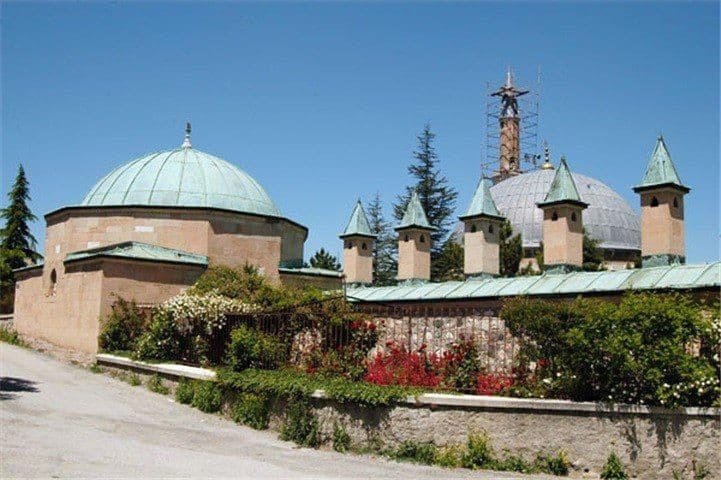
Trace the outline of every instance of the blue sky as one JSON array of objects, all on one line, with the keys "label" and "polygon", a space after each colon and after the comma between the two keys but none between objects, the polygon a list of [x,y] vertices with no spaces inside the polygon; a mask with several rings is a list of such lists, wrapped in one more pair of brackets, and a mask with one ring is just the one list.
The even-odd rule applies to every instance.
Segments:
[{"label": "blue sky", "polygon": [[459,192],[458,214],[463,213],[477,181],[484,133],[484,91],[486,82],[501,83],[506,65],[511,63],[521,80],[533,81],[540,65],[543,75],[540,135],[550,143],[555,160],[563,152],[573,170],[595,177],[618,190],[636,210],[639,202],[630,187],[640,181],[658,133],[662,131],[683,181],[693,189],[686,202],[687,256],[692,263],[718,259],[719,193],[719,7],[717,3],[291,3],[2,3],[2,204],[19,162],[23,164],[31,182],[34,212],[41,218],[32,228],[41,246],[45,232],[42,215],[59,207],[79,203],[92,185],[112,168],[143,153],[180,146],[186,118],[193,123],[193,146],[226,159],[248,172],[264,186],[285,215],[309,227],[306,258],[322,245],[338,255],[342,247],[337,235],[343,228],[357,197],[367,199],[379,191],[390,211],[390,203],[409,181],[406,171],[417,134],[428,120],[437,135],[436,145],[444,173]]}]

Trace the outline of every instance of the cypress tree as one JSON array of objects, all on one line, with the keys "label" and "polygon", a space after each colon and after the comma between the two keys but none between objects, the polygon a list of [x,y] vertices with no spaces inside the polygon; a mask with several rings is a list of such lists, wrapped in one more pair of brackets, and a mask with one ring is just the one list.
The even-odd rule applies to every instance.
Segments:
[{"label": "cypress tree", "polygon": [[36,240],[30,231],[29,223],[38,219],[28,208],[27,202],[31,199],[29,192],[29,185],[23,167],[19,166],[14,183],[8,194],[8,206],[0,210],[0,216],[4,221],[4,226],[0,232],[0,249],[4,252],[2,256],[3,261],[13,269],[25,266],[26,260],[36,261],[41,256],[35,251]]},{"label": "cypress tree", "polygon": [[394,215],[397,220],[401,220],[413,190],[416,190],[430,224],[438,229],[430,234],[432,241],[432,262],[443,249],[445,239],[455,223],[455,219],[452,215],[455,209],[456,198],[458,194],[456,190],[448,184],[447,178],[440,173],[439,162],[433,143],[435,135],[431,130],[430,124],[426,124],[417,138],[418,142],[417,150],[412,153],[416,161],[408,167],[408,172],[416,181],[413,185],[406,187],[405,193],[397,197],[397,202],[394,206]]},{"label": "cypress tree", "polygon": [[511,223],[506,219],[502,225],[499,234],[499,241],[501,275],[505,277],[512,277],[518,275],[520,262],[522,258],[523,252],[522,243],[520,234],[513,235],[513,229]]},{"label": "cypress tree", "polygon": [[395,257],[395,253],[397,246],[396,238],[384,216],[381,201],[380,194],[377,192],[373,199],[368,205],[367,209],[371,232],[377,236],[374,243],[373,252],[373,285],[388,285],[394,282],[397,270],[397,261]]}]

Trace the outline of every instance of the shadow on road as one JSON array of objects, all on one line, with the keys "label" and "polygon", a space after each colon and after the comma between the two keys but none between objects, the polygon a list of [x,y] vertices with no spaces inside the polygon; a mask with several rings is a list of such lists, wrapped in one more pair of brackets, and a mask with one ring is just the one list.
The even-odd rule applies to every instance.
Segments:
[{"label": "shadow on road", "polygon": [[0,400],[8,400],[17,396],[15,392],[37,392],[40,390],[35,386],[36,382],[20,378],[12,377],[0,377]]}]

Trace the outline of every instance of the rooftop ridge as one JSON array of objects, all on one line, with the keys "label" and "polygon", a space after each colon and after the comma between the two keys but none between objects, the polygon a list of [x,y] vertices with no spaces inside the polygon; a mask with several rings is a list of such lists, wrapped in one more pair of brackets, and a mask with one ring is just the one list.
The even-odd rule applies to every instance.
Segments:
[{"label": "rooftop ridge", "polygon": [[504,218],[500,213],[492,197],[487,182],[482,177],[475,191],[470,204],[465,214],[458,218],[462,220],[468,218],[483,216],[488,217]]},{"label": "rooftop ridge", "polygon": [[394,228],[398,230],[406,228],[418,228],[430,230],[437,230],[436,228],[430,225],[416,190],[413,190],[400,224]]},{"label": "rooftop ridge", "polygon": [[561,157],[560,163],[545,199],[541,202],[536,203],[539,207],[556,203],[569,202],[588,206],[588,204],[582,201],[579,193],[566,161],[566,157]]},{"label": "rooftop ridge", "polygon": [[375,238],[378,235],[373,234],[371,230],[370,225],[360,200],[360,198],[355,205],[349,221],[344,231],[340,236],[341,238],[355,235]]},{"label": "rooftop ridge", "polygon": [[691,191],[681,181],[674,165],[667,147],[663,138],[663,136],[659,136],[642,180],[640,184],[634,187],[634,191],[637,191],[657,186],[666,185],[673,185],[687,191]]}]

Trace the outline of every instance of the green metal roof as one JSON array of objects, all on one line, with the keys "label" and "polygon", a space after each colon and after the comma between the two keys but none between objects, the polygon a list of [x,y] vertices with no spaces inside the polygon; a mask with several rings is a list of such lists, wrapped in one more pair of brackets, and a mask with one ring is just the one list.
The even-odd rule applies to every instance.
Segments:
[{"label": "green metal roof", "polygon": [[562,157],[549,190],[544,200],[537,203],[538,207],[560,203],[574,203],[585,207],[589,205],[582,201],[574,181],[567,164],[565,157]]},{"label": "green metal roof", "polygon": [[638,191],[653,187],[664,185],[674,185],[687,192],[691,189],[682,184],[671,158],[662,136],[659,135],[655,148],[648,165],[643,180],[640,184],[634,187],[634,191]]},{"label": "green metal roof", "polygon": [[414,285],[405,285],[381,287],[349,287],[346,293],[349,302],[381,302],[448,300],[477,300],[513,296],[564,295],[622,292],[628,290],[721,288],[721,261],[710,264],[678,265],[627,270],[592,272],[576,272],[564,274],[548,274],[508,278],[493,278]]},{"label": "green metal roof", "polygon": [[293,268],[283,267],[279,267],[278,270],[280,273],[304,275],[319,276],[342,278],[343,273],[338,271],[318,268],[310,267]]},{"label": "green metal roof", "polygon": [[378,235],[372,234],[369,223],[360,200],[358,200],[355,206],[348,224],[344,231],[340,236],[341,238],[349,236],[363,236],[375,238]]},{"label": "green metal roof", "polygon": [[491,195],[490,190],[485,180],[481,179],[476,189],[470,204],[465,214],[459,217],[460,220],[476,217],[489,217],[501,219],[504,218],[500,213]]},{"label": "green metal roof", "polygon": [[436,230],[436,228],[430,225],[425,212],[421,204],[420,200],[416,191],[414,190],[409,201],[400,224],[394,228],[398,230],[406,228],[419,228],[431,230]]},{"label": "green metal roof", "polygon": [[179,263],[204,266],[208,266],[208,256],[196,254],[175,249],[139,242],[130,241],[97,248],[69,253],[63,263],[67,263],[101,257],[110,257],[146,261]]},{"label": "green metal roof", "polygon": [[186,131],[186,140],[181,148],[145,155],[120,166],[101,179],[89,192],[82,202],[82,206],[149,206],[201,207],[216,208],[275,217],[280,217],[281,213],[263,187],[247,173],[222,159],[191,147],[188,127]]}]

